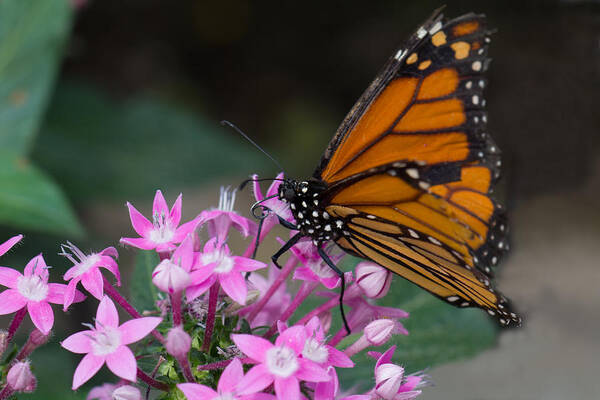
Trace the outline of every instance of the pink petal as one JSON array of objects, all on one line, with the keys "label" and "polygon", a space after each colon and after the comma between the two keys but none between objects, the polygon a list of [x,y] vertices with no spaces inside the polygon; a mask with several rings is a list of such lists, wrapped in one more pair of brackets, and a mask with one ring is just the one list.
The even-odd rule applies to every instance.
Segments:
[{"label": "pink petal", "polygon": [[0,245],[0,256],[1,256],[11,249],[13,246],[23,238],[23,235],[19,234],[19,235],[12,237]]},{"label": "pink petal", "polygon": [[72,279],[68,284],[66,290],[64,291],[63,298],[63,311],[66,311],[68,308],[73,302],[75,295],[76,286],[79,281],[79,279]]},{"label": "pink petal", "polygon": [[200,220],[196,218],[183,224],[177,228],[172,239],[172,243],[179,243],[184,240],[186,236],[195,230]]},{"label": "pink petal", "polygon": [[[250,394],[258,392],[269,386],[273,381],[273,377],[268,371],[266,365],[260,364],[251,368],[239,383],[237,390],[237,394],[242,395]],[[231,335],[234,336],[243,336],[241,335]]]},{"label": "pink petal", "polygon": [[116,308],[113,302],[108,296],[104,296],[101,301],[98,307],[96,315],[96,327],[100,329],[104,326],[114,327],[118,327],[119,321],[118,313]]},{"label": "pink petal", "polygon": [[76,369],[74,374],[73,379],[72,389],[75,390],[86,382],[97,373],[104,363],[105,360],[103,356],[96,356],[89,352],[81,361]]},{"label": "pink petal", "polygon": [[118,265],[114,259],[108,256],[103,256],[102,255],[100,263],[101,262],[100,266],[107,269],[108,270],[114,275],[117,280],[117,284],[119,287],[121,283],[120,280],[120,272],[118,266]]},{"label": "pink petal", "polygon": [[144,250],[151,250],[155,248],[156,247],[156,243],[148,239],[144,238],[121,238],[119,243],[123,244],[138,248]]},{"label": "pink petal", "polygon": [[257,232],[257,227],[255,223],[244,217],[234,212],[230,212],[229,217],[234,227],[245,237],[246,237],[252,233],[253,234]]},{"label": "pink petal", "polygon": [[101,256],[108,256],[116,259],[118,258],[118,254],[117,250],[113,247],[107,247],[99,253]]},{"label": "pink petal", "polygon": [[376,369],[381,364],[387,364],[392,362],[392,358],[396,347],[397,346],[393,345],[385,352],[380,356],[376,363],[375,368]]},{"label": "pink petal", "polygon": [[257,202],[259,202],[264,199],[264,197],[262,193],[262,188],[261,190],[260,184],[258,180],[258,175],[254,173],[251,177],[251,179],[253,183],[252,187],[254,196]]},{"label": "pink petal", "polygon": [[239,304],[245,305],[247,294],[247,289],[245,281],[240,272],[229,272],[231,273],[219,275],[218,278],[222,288],[226,294]]},{"label": "pink petal", "polygon": [[30,317],[34,325],[44,334],[48,334],[52,328],[54,320],[53,312],[51,306],[45,301],[41,301],[37,302],[28,302],[27,306]]},{"label": "pink petal", "polygon": [[217,265],[216,263],[212,263],[205,265],[201,266],[190,273],[190,277],[192,284],[199,284],[203,282],[207,279],[212,275],[213,275],[214,269]]},{"label": "pink petal", "polygon": [[63,279],[66,281],[70,280],[74,277],[78,270],[79,264],[75,264],[75,265],[67,270],[63,276]]},{"label": "pink petal", "polygon": [[268,265],[259,261],[243,257],[235,256],[233,257],[235,268],[236,270],[248,272],[257,270],[263,268],[264,268]]},{"label": "pink petal", "polygon": [[293,376],[284,379],[280,378],[275,379],[274,386],[275,391],[278,400],[300,400],[300,391],[298,379]]},{"label": "pink petal", "polygon": [[194,259],[193,244],[194,246],[194,239],[192,235],[188,235],[183,241],[180,246],[176,249],[171,258],[173,262],[177,265],[181,267],[188,272],[190,272]]},{"label": "pink petal", "polygon": [[260,337],[247,334],[232,334],[231,338],[240,350],[249,357],[258,362],[265,362],[265,355],[266,351],[273,347],[273,344],[267,340]]},{"label": "pink petal", "polygon": [[423,377],[421,376],[416,376],[412,375],[410,376],[406,376],[404,379],[404,384],[401,385],[400,391],[401,391],[405,392],[414,390],[419,384],[423,379]]},{"label": "pink petal", "polygon": [[328,359],[328,363],[336,367],[346,368],[350,368],[354,367],[354,362],[343,352],[331,346],[328,346],[328,351],[329,355]]},{"label": "pink petal", "polygon": [[187,399],[194,400],[200,399],[205,400],[211,400],[218,397],[218,393],[212,389],[204,385],[193,383],[184,383],[180,384],[177,384],[178,389],[183,392]]},{"label": "pink petal", "polygon": [[127,206],[129,210],[130,219],[133,227],[136,232],[142,237],[146,237],[149,231],[153,229],[153,224],[147,219],[131,204],[127,201]]},{"label": "pink petal", "polygon": [[37,275],[41,277],[46,283],[48,279],[48,271],[47,266],[43,257],[41,253],[35,257],[28,262],[25,268],[24,273],[25,276]]},{"label": "pink petal", "polygon": [[266,196],[267,197],[277,194],[278,194],[278,190],[280,185],[281,185],[284,178],[284,173],[280,172],[273,181],[267,191]]},{"label": "pink petal", "polygon": [[[80,302],[85,299],[85,295],[79,291],[75,289],[77,281],[73,279],[68,285],[53,283],[48,284],[48,293],[45,301],[55,304],[64,304],[67,296],[70,296],[70,301],[69,305],[74,302]],[[76,283],[73,286],[71,294],[67,294],[70,290],[69,285],[74,281]]]},{"label": "pink petal", "polygon": [[186,290],[186,299],[189,301],[193,300],[204,293],[215,283],[217,278],[213,275],[199,284],[190,286]]},{"label": "pink petal", "polygon": [[339,383],[335,368],[329,366],[327,372],[330,377],[330,381],[324,382],[320,382],[315,385],[314,400],[326,400],[335,399],[339,387]]},{"label": "pink petal", "polygon": [[22,296],[16,289],[8,289],[1,293],[0,294],[0,315],[10,314],[24,307],[27,303],[27,299]]},{"label": "pink petal", "polygon": [[81,276],[81,282],[85,289],[91,294],[99,300],[102,300],[103,296],[103,280],[101,272],[98,268],[92,268]]},{"label": "pink petal", "polygon": [[152,211],[153,216],[156,215],[164,215],[165,217],[169,215],[169,211],[168,206],[161,191],[157,190],[154,198],[153,205],[153,213]]},{"label": "pink petal", "polygon": [[17,282],[18,278],[23,276],[21,273],[11,268],[4,267],[0,267],[0,284],[9,288],[14,289],[17,287]]},{"label": "pink petal", "polygon": [[295,325],[297,326],[293,326],[282,333],[276,340],[275,344],[278,346],[282,346],[284,345],[293,349],[297,354],[301,354],[304,348],[305,343],[307,339],[306,335],[306,331],[304,327],[299,325]]},{"label": "pink petal", "polygon": [[179,225],[181,219],[182,201],[182,194],[179,194],[179,195],[176,200],[171,209],[169,217],[172,226],[175,227]]},{"label": "pink petal", "polygon": [[71,352],[81,354],[93,352],[91,335],[94,333],[90,330],[84,330],[71,335],[61,342],[61,346]]},{"label": "pink petal", "polygon": [[129,344],[140,340],[146,336],[161,323],[162,319],[158,317],[145,317],[127,321],[118,328],[121,333],[121,344]]},{"label": "pink petal", "polygon": [[332,378],[328,374],[326,369],[319,366],[314,362],[310,360],[303,358],[298,358],[298,360],[300,367],[295,375],[298,379],[310,382],[323,382],[328,381]]},{"label": "pink petal", "polygon": [[122,378],[133,382],[136,380],[137,372],[137,363],[134,355],[128,347],[124,346],[119,346],[114,352],[106,356],[106,362],[109,369],[116,375]]},{"label": "pink petal", "polygon": [[238,358],[234,358],[232,362],[225,368],[219,380],[217,388],[219,392],[223,393],[227,392],[232,393],[243,377],[243,367],[241,362]]}]

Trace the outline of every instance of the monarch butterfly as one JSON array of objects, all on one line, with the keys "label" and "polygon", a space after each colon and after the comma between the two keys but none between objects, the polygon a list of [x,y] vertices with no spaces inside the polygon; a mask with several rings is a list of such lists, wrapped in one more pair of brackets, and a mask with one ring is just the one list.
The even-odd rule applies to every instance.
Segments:
[{"label": "monarch butterfly", "polygon": [[348,253],[373,261],[430,292],[450,304],[460,307],[478,307],[485,310],[504,326],[519,326],[522,320],[511,308],[507,299],[492,287],[492,269],[508,249],[507,236],[508,229],[504,209],[488,196],[500,173],[500,151],[486,130],[487,116],[482,92],[487,83],[483,75],[490,61],[487,55],[490,31],[486,27],[485,16],[471,13],[443,23],[443,16],[438,9],[390,59],[345,118],[327,148],[311,179],[300,181],[285,179],[279,187],[278,198],[290,205],[296,224],[279,219],[283,225],[298,232],[272,257],[274,262],[302,238],[312,239],[324,261],[339,274],[342,280],[341,297],[344,289],[343,275],[324,250],[323,245],[332,241]]}]

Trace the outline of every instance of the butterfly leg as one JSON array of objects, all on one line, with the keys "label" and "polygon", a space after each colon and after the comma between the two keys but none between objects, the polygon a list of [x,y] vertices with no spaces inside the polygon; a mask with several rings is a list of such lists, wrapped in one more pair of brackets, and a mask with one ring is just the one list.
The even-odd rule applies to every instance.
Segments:
[{"label": "butterfly leg", "polygon": [[298,233],[295,235],[276,252],[271,258],[273,262],[278,269],[282,269],[283,268],[279,265],[277,260],[286,252],[298,242],[303,236],[301,233]]},{"label": "butterfly leg", "polygon": [[347,334],[351,334],[351,331],[346,318],[344,309],[343,304],[343,300],[345,289],[345,278],[344,274],[334,263],[321,247],[318,247],[318,253],[326,264],[340,277],[341,281],[341,287],[339,301],[339,305],[342,318]]}]

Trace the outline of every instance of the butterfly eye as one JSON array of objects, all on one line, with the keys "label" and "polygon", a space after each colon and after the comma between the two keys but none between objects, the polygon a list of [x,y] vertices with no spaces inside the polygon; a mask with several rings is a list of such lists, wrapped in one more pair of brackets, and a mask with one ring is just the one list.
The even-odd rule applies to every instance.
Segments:
[{"label": "butterfly eye", "polygon": [[288,188],[290,187],[283,189],[283,198],[284,198],[289,201],[291,201],[295,196],[295,192],[293,188]]}]

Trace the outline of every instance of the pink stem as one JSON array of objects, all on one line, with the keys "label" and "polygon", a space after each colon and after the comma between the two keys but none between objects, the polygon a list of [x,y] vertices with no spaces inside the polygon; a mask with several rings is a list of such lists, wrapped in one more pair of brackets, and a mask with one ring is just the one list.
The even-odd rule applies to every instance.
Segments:
[{"label": "pink stem", "polygon": [[[222,369],[228,366],[233,360],[234,359],[228,359],[230,360],[225,360],[207,364],[197,366],[197,370],[200,371],[205,370],[209,370]],[[244,364],[248,364],[253,363],[253,360],[249,358],[243,358],[239,360]]]},{"label": "pink stem", "polygon": [[[303,282],[300,288],[294,297],[291,303],[282,314],[278,319],[278,320],[283,322],[287,322],[289,318],[293,315],[296,310],[302,303],[314,290],[318,286],[318,282]],[[277,320],[270,328],[263,336],[263,337],[268,339],[276,332],[277,328]]]},{"label": "pink stem", "polygon": [[180,365],[185,378],[187,382],[195,382],[195,379],[191,370],[190,364],[188,359],[186,355],[177,360],[178,361]]},{"label": "pink stem", "polygon": [[156,380],[148,375],[143,371],[139,368],[137,368],[137,376],[140,380],[153,387],[157,389],[166,392],[170,391],[169,390],[169,386],[162,382]]},{"label": "pink stem", "polygon": [[173,318],[173,326],[177,326],[182,324],[182,293],[180,292],[178,293],[170,294],[172,312]]},{"label": "pink stem", "polygon": [[2,400],[10,398],[13,393],[13,390],[6,384],[4,388],[0,391],[0,400]]},{"label": "pink stem", "polygon": [[215,282],[211,287],[209,291],[209,301],[207,315],[205,330],[204,338],[202,348],[203,352],[207,352],[210,350],[210,346],[215,322],[217,301],[220,287],[218,283]]},{"label": "pink stem", "polygon": [[287,278],[293,270],[298,263],[298,259],[295,257],[290,257],[281,271],[279,275],[271,285],[265,295],[257,302],[255,304],[251,312],[248,316],[247,320],[251,322],[255,319],[256,316],[270,299],[272,295],[276,292],[281,285]]},{"label": "pink stem", "polygon": [[22,322],[27,312],[27,309],[28,308],[24,307],[17,311],[12,320],[9,327],[7,339],[6,337],[6,344],[7,348]]},{"label": "pink stem", "polygon": [[[103,282],[104,290],[108,296],[118,304],[127,312],[134,318],[142,318],[142,315],[121,295],[103,275]],[[158,331],[154,330],[150,333],[158,340],[162,343],[164,343],[164,338]]]},{"label": "pink stem", "polygon": [[44,334],[36,328],[30,333],[30,334],[26,342],[21,349],[15,358],[15,360],[23,360],[29,356],[34,350],[47,342],[49,337],[50,337],[51,333],[47,335]]},{"label": "pink stem", "polygon": [[297,324],[301,324],[302,325],[309,321],[312,317],[316,316],[334,307],[339,304],[339,299],[336,297],[334,297],[308,313],[297,322]]}]

